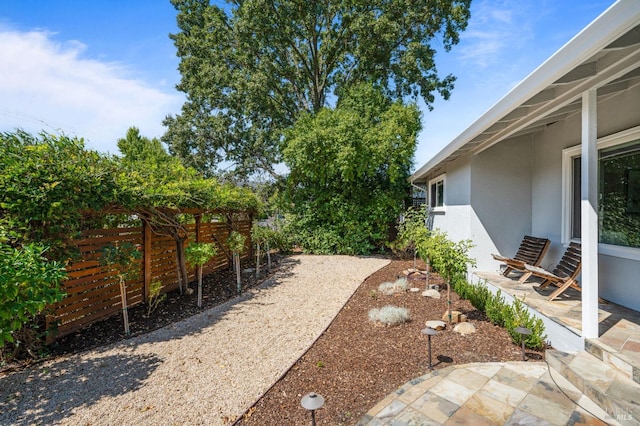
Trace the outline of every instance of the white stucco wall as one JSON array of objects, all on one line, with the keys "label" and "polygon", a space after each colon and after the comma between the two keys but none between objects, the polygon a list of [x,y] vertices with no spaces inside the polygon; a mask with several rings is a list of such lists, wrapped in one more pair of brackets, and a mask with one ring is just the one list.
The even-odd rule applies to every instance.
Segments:
[{"label": "white stucco wall", "polygon": [[[561,242],[562,204],[562,149],[580,144],[581,126],[581,115],[577,114],[566,120],[552,124],[545,131],[536,134],[533,141],[532,198],[532,231],[534,235],[546,236],[553,242],[542,265],[546,267],[553,267],[559,260],[565,249]],[[599,255],[599,293],[602,298],[636,310],[640,310],[640,285],[635,284],[640,273],[640,261],[636,261],[612,256]],[[640,87],[636,87],[620,95],[598,103],[598,137],[604,137],[640,125]]]},{"label": "white stucco wall", "polygon": [[[562,149],[580,144],[581,132],[581,115],[575,114],[567,119],[548,125],[544,131],[503,141],[480,153],[463,157],[446,168],[445,211],[434,216],[434,227],[445,231],[453,241],[471,239],[475,245],[470,254],[476,259],[478,270],[496,270],[499,265],[489,254],[496,253],[511,255],[515,253],[524,234],[550,238],[551,246],[541,265],[553,269],[566,249],[561,243],[562,211]],[[599,259],[599,291],[602,298],[640,311],[640,285],[637,278],[640,274],[640,261],[619,258],[602,254]],[[640,87],[636,87],[620,95],[600,102],[598,106],[598,135],[601,137],[640,125]]]},{"label": "white stucco wall", "polygon": [[471,238],[476,245],[477,270],[495,270],[500,266],[490,254],[495,253],[510,256],[515,254],[524,235],[531,234],[531,160],[532,154],[531,135],[510,140],[506,143],[498,144],[474,156],[471,163],[472,178],[471,183],[471,199],[472,207],[471,226]]}]

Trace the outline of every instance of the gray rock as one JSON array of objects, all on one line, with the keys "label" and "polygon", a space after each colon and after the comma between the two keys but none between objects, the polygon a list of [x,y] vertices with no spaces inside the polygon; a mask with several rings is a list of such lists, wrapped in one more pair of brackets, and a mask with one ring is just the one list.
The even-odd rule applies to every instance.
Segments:
[{"label": "gray rock", "polygon": [[453,331],[463,335],[471,334],[476,332],[476,328],[475,327],[472,323],[468,322],[460,322],[462,323],[458,323],[454,328]]},{"label": "gray rock", "polygon": [[425,290],[422,294],[422,296],[429,297],[436,299],[440,299],[441,296],[440,295],[439,291],[432,289],[428,289],[430,290]]}]

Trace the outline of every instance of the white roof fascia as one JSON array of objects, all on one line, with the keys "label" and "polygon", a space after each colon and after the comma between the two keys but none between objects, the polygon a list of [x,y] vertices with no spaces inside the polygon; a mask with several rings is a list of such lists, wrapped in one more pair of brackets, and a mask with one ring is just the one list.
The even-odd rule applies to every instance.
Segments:
[{"label": "white roof fascia", "polygon": [[445,147],[410,177],[411,182],[421,178],[437,165],[509,113],[552,84],[567,73],[601,50],[638,24],[640,17],[640,0],[618,0],[531,73]]}]

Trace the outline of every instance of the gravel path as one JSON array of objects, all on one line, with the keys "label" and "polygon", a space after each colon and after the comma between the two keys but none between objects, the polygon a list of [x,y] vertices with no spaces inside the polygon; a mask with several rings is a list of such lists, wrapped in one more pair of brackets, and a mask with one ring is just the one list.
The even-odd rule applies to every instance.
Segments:
[{"label": "gravel path", "polygon": [[289,257],[276,277],[238,298],[181,322],[148,334],[61,360],[47,362],[30,369],[0,377],[0,424],[58,424],[125,425],[129,424],[174,425],[189,424],[224,425],[247,410],[315,341],[366,277],[387,264],[389,260],[343,256],[302,256]]}]

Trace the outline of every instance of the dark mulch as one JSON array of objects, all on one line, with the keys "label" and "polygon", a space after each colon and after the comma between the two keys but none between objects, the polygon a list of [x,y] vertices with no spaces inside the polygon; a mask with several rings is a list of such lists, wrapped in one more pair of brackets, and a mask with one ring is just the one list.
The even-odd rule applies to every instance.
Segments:
[{"label": "dark mulch", "polygon": [[[317,424],[336,425],[352,425],[381,399],[411,379],[426,374],[428,369],[427,337],[421,333],[427,320],[440,319],[447,308],[446,291],[439,275],[431,274],[429,278],[431,284],[441,284],[441,300],[422,297],[421,292],[389,296],[383,295],[376,290],[381,282],[393,281],[405,270],[413,266],[413,262],[393,260],[391,264],[375,273],[362,284],[325,332],[284,377],[273,386],[245,416],[239,423],[245,425],[301,425],[310,423],[310,414],[300,406],[300,399],[309,392],[316,392],[325,398],[325,406],[316,413]],[[476,362],[511,361],[521,360],[521,349],[513,344],[506,330],[489,322],[484,313],[478,311],[466,300],[462,300],[452,291],[452,308],[465,313],[477,330],[475,334],[464,336],[447,329],[432,338],[432,361],[436,370],[452,365]],[[386,326],[372,323],[368,317],[368,310],[390,304],[408,308],[413,321],[397,326]],[[527,355],[534,359],[543,359],[543,352],[527,350]],[[414,285],[424,290],[425,284],[422,280]]]}]

